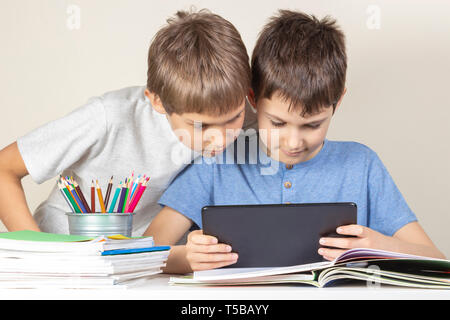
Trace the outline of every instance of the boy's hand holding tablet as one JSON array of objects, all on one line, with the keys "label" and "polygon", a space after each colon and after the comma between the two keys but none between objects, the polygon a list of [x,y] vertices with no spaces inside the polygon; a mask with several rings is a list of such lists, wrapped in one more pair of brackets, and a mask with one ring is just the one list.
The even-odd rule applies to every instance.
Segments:
[{"label": "boy's hand holding tablet", "polygon": [[208,235],[204,235],[202,230],[196,230],[189,233],[186,245],[186,257],[193,271],[213,269],[222,267],[236,263],[238,259],[238,254],[233,252],[231,246],[222,243],[218,243],[218,239],[216,237]]}]

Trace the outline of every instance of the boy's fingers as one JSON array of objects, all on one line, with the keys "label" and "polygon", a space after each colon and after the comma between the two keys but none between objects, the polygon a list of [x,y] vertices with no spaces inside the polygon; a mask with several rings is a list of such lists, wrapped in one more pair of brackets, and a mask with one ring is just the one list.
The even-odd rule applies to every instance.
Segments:
[{"label": "boy's fingers", "polygon": [[354,225],[339,226],[336,230],[337,233],[343,235],[351,235],[361,237],[363,237],[366,232],[366,228],[360,225],[352,224]]},{"label": "boy's fingers", "polygon": [[358,241],[361,239],[355,238],[328,238],[324,237],[319,240],[319,243],[324,246],[331,247],[347,249],[356,248],[360,246]]},{"label": "boy's fingers", "polygon": [[192,252],[187,255],[187,259],[192,262],[195,263],[213,263],[222,262],[233,263],[237,261],[238,257],[239,256],[235,253],[227,253],[221,254],[223,253],[212,254],[204,253]]},{"label": "boy's fingers", "polygon": [[206,245],[217,244],[218,242],[217,238],[207,235],[203,235],[203,233],[193,233],[195,234],[191,234],[189,240],[190,241],[196,244],[202,245]]},{"label": "boy's fingers", "polygon": [[318,253],[324,257],[326,257],[327,260],[333,260],[346,251],[346,250],[333,249],[321,248],[318,251]]},{"label": "boy's fingers", "polygon": [[224,244],[208,245],[198,245],[191,242],[191,243],[187,244],[188,250],[192,252],[205,253],[224,253],[231,252],[232,248],[228,245]]},{"label": "boy's fingers", "polygon": [[191,266],[192,270],[194,271],[198,271],[214,269],[219,268],[236,263],[236,261],[231,261],[233,262],[227,261],[229,262],[225,262],[207,263],[196,263],[192,265]]}]

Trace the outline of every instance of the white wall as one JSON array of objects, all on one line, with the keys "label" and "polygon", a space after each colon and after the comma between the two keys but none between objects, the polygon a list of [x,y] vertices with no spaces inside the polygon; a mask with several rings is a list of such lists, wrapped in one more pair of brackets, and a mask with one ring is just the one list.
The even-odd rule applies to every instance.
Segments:
[{"label": "white wall", "polygon": [[[450,132],[449,127],[450,105],[448,97],[450,62],[450,1],[377,0],[332,1],[213,1],[75,0],[71,1],[55,0],[1,0],[0,5],[0,104],[1,108],[0,149],[29,131],[51,120],[59,118],[82,104],[91,96],[122,87],[146,84],[146,53],[151,38],[168,17],[180,9],[188,9],[192,4],[199,8],[207,8],[231,21],[240,31],[250,54],[259,31],[268,18],[279,8],[297,9],[322,17],[327,14],[335,16],[346,34],[349,60],[347,94],[330,130],[329,140],[354,140],[368,145],[378,153],[422,225],[440,249],[450,258],[450,243],[448,233],[450,218],[448,199],[450,195]],[[29,204],[32,210],[47,196],[55,181],[49,181],[41,185],[35,185],[28,176],[23,182]],[[70,8],[80,9],[79,22],[76,13]]]}]

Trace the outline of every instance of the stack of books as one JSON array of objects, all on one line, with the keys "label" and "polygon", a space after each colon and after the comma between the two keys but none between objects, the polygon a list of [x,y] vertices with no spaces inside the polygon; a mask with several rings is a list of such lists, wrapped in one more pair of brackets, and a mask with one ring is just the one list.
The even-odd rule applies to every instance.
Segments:
[{"label": "stack of books", "polygon": [[165,266],[170,247],[166,246],[154,246],[153,237],[131,238],[118,235],[106,237],[102,236],[94,238],[83,236],[57,234],[29,231],[0,233],[0,288],[69,288],[126,288],[139,285],[148,281],[149,277],[162,272],[161,268]]},{"label": "stack of books", "polygon": [[333,261],[329,262],[319,262],[310,264],[270,268],[223,268],[196,272],[192,275],[180,277],[171,277],[169,283],[175,285],[205,285],[212,286],[241,285],[284,284],[290,283],[311,285],[318,287],[324,287],[354,280],[364,281],[369,286],[376,286],[381,284],[408,287],[438,289],[450,289],[450,260],[436,259],[373,249],[352,249],[345,252]]}]

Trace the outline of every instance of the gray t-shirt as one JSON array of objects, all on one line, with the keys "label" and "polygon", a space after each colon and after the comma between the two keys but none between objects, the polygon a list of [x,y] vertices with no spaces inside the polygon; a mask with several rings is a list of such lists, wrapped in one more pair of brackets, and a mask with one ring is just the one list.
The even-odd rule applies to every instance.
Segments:
[{"label": "gray t-shirt", "polygon": [[[89,99],[87,103],[61,119],[53,121],[21,137],[17,141],[19,150],[29,173],[33,180],[39,184],[49,179],[55,178],[55,185],[46,201],[40,204],[34,213],[34,217],[43,232],[69,233],[66,212],[70,211],[56,184],[56,180],[59,174],[71,176],[78,182],[89,204],[91,181],[98,179],[104,196],[109,178],[114,175],[114,183],[111,198],[119,182],[130,176],[133,169],[136,176],[143,173],[150,177],[149,184],[136,209],[133,221],[133,236],[139,236],[143,234],[154,217],[161,209],[157,202],[164,191],[177,174],[198,155],[179,141],[171,128],[166,116],[155,111],[144,93],[145,87],[138,86],[108,92],[101,96]],[[256,126],[256,117],[247,106],[245,128]],[[95,208],[100,208],[97,195]]]}]

